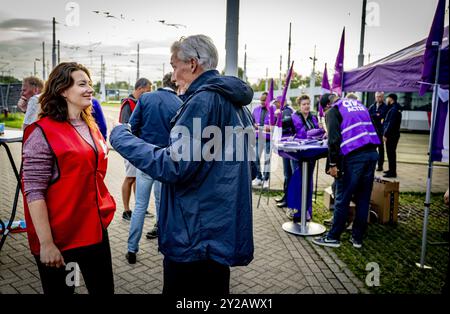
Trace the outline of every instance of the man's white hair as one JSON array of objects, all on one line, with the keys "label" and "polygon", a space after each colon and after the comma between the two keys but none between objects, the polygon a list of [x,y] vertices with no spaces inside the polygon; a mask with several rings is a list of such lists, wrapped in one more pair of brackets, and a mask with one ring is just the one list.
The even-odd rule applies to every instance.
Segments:
[{"label": "man's white hair", "polygon": [[192,59],[196,59],[205,71],[208,70],[216,69],[218,64],[218,54],[217,49],[210,38],[205,35],[193,35],[186,38],[180,40],[173,43],[171,47],[171,53],[176,53],[176,57],[180,60],[186,62]]},{"label": "man's white hair", "polygon": [[375,93],[375,96],[383,96],[384,98],[384,92],[380,91],[379,91]]}]

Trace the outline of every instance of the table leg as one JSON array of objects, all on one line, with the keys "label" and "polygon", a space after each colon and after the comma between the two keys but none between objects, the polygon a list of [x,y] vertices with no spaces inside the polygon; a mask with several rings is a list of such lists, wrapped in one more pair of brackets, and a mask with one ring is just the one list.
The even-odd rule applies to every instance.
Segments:
[{"label": "table leg", "polygon": [[286,232],[298,235],[307,236],[319,235],[323,233],[327,230],[324,226],[317,223],[311,222],[306,222],[307,201],[309,181],[309,161],[302,161],[302,186],[300,191],[302,196],[301,207],[301,223],[288,222],[284,223],[282,227]]},{"label": "table leg", "polygon": [[16,166],[15,165],[12,155],[8,147],[5,143],[0,143],[5,149],[7,153],[10,162],[17,180],[17,184],[11,214],[7,225],[5,227],[5,224],[0,220],[2,227],[3,232],[2,236],[0,240],[0,252],[8,235],[9,233],[9,230],[14,220],[17,208],[18,201],[19,195],[21,189],[21,185],[20,182],[21,182],[19,173]]}]

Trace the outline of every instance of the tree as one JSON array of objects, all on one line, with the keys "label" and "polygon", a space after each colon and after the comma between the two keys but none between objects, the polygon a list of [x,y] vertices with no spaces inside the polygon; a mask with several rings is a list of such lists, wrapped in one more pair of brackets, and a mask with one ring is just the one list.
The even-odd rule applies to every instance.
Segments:
[{"label": "tree", "polygon": [[8,84],[15,83],[21,83],[22,81],[12,76],[0,76],[0,83]]}]

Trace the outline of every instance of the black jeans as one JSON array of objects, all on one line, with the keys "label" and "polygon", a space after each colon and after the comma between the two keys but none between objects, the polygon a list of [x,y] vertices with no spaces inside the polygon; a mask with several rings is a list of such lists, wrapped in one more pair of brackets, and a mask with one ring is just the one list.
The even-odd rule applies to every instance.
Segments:
[{"label": "black jeans", "polygon": [[114,294],[114,284],[110,246],[107,231],[103,236],[103,241],[98,244],[72,249],[62,252],[66,267],[54,268],[56,267],[48,267],[42,264],[39,256],[35,256],[40,276],[43,289],[45,295],[67,295],[74,294],[76,279],[79,275],[76,271],[73,263],[77,263],[87,287],[89,294]]},{"label": "black jeans", "polygon": [[179,295],[212,296],[229,295],[230,271],[229,266],[223,265],[211,260],[207,260],[192,262],[176,262],[172,261],[165,257],[163,262],[164,272],[163,278],[164,276],[163,295]]},{"label": "black jeans", "polygon": [[378,150],[379,157],[378,158],[378,167],[379,169],[383,169],[385,154],[384,143],[382,138],[380,139],[381,143],[381,144],[377,146]]},{"label": "black jeans", "polygon": [[389,171],[391,173],[395,175],[397,174],[396,169],[396,151],[400,136],[394,136],[396,137],[391,137],[387,138],[386,145],[386,151],[388,159]]}]

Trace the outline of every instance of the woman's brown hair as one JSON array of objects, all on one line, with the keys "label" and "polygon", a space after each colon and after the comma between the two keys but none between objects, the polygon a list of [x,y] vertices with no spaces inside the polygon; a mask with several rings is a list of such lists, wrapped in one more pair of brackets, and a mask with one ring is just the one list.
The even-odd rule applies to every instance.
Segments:
[{"label": "woman's brown hair", "polygon": [[[47,116],[57,121],[69,121],[67,100],[62,95],[62,93],[73,85],[74,81],[71,74],[76,71],[84,71],[91,80],[91,77],[88,69],[82,65],[75,62],[65,62],[60,64],[54,68],[45,84],[43,92],[39,99],[39,103],[41,104],[41,111],[38,118],[48,117]],[[92,105],[81,111],[81,119],[86,122],[90,129],[94,130],[98,128],[91,113],[92,109]]]}]

